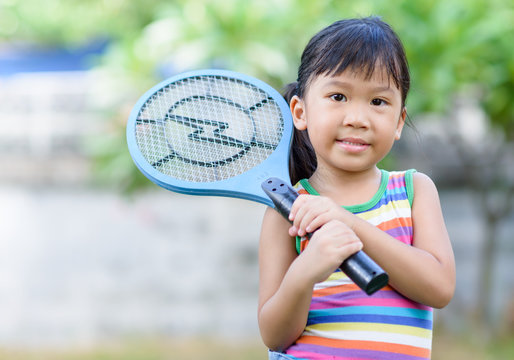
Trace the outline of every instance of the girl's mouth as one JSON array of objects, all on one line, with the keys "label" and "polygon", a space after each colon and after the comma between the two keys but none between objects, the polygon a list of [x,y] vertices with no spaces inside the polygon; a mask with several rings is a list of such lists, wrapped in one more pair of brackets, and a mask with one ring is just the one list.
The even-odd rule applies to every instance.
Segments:
[{"label": "girl's mouth", "polygon": [[344,150],[348,152],[355,153],[361,152],[366,150],[370,145],[363,140],[362,139],[354,138],[346,138],[342,139],[336,141]]}]

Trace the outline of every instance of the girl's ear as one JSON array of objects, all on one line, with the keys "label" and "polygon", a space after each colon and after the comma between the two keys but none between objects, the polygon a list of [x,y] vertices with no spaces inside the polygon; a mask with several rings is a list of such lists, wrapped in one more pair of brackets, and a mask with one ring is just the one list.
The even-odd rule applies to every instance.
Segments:
[{"label": "girl's ear", "polygon": [[403,128],[404,127],[407,113],[406,107],[404,107],[400,115],[396,130],[395,136],[395,140],[400,140]]},{"label": "girl's ear", "polygon": [[301,130],[306,130],[307,126],[305,108],[305,102],[296,95],[294,95],[290,101],[290,108],[293,119],[293,122],[296,129]]}]

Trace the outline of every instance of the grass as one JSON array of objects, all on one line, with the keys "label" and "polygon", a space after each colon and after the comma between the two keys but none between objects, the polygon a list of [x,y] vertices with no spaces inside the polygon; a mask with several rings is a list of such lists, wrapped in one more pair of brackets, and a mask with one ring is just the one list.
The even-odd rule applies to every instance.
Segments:
[{"label": "grass", "polygon": [[[125,340],[96,346],[88,348],[52,349],[0,349],[0,359],[19,360],[200,360],[204,359],[213,360],[267,360],[267,353],[266,349],[259,340],[234,343],[230,344],[225,341],[216,341],[216,339],[196,339],[169,339]],[[514,359],[514,335],[501,339],[497,339],[489,343],[482,343],[473,336],[461,336],[444,333],[440,332],[434,340],[432,360],[493,360]]]},{"label": "grass", "polygon": [[144,339],[118,341],[86,348],[32,349],[0,349],[0,360],[21,360],[199,360],[203,359],[214,360],[226,360],[237,359],[256,360],[267,359],[267,350],[258,340],[232,344],[214,339]]},{"label": "grass", "polygon": [[478,337],[476,333],[470,334],[460,334],[462,335],[451,334],[439,331],[439,334],[434,339],[432,357],[433,360],[458,360],[462,359],[471,360],[497,360],[514,359],[514,334],[491,340],[487,342]]}]

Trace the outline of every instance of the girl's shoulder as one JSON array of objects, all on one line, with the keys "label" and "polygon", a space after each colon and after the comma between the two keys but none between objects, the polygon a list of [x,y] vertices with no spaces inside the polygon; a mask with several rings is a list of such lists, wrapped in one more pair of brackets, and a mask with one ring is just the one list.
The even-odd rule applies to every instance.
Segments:
[{"label": "girl's shoulder", "polygon": [[394,182],[398,179],[400,181],[405,181],[406,186],[414,188],[418,187],[431,186],[436,186],[432,180],[429,176],[422,172],[420,172],[415,169],[408,169],[406,170],[395,170],[393,171],[381,170],[388,178],[390,182]]},{"label": "girl's shoulder", "polygon": [[414,198],[415,193],[417,192],[419,187],[417,183],[421,181],[425,181],[425,178],[430,179],[424,174],[419,172],[415,169],[408,169],[406,170],[399,170],[391,171],[381,170],[382,172],[383,182],[387,182],[387,191],[392,192],[399,192],[397,191],[405,192],[409,201],[410,205],[412,206]]},{"label": "girl's shoulder", "polygon": [[394,178],[403,178],[408,187],[411,186],[415,188],[417,187],[430,186],[435,186],[433,181],[426,173],[420,172],[415,169],[407,169],[409,170],[392,171],[388,171],[382,170],[389,174],[389,181],[394,181]]},{"label": "girl's shoulder", "polygon": [[420,172],[415,171],[412,175],[412,181],[414,188],[415,191],[436,191],[437,193],[437,189],[435,184],[433,180],[427,175],[421,172]]},{"label": "girl's shoulder", "polygon": [[417,204],[424,203],[429,203],[434,202],[439,204],[439,194],[436,186],[433,180],[429,176],[424,173],[416,171],[412,173],[411,181],[412,195],[412,200],[416,199]]},{"label": "girl's shoulder", "polygon": [[400,179],[405,178],[407,182],[408,181],[412,181],[414,174],[418,173],[417,170],[412,168],[413,169],[401,170],[387,170],[381,169],[381,171],[383,175],[382,176],[388,177],[389,181],[396,179],[394,178],[398,178]]}]

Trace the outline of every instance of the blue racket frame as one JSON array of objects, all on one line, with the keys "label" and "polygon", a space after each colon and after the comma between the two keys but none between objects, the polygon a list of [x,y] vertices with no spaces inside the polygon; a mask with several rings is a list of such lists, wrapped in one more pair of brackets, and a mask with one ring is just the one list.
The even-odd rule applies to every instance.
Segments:
[{"label": "blue racket frame", "polygon": [[[189,195],[234,197],[254,201],[271,207],[275,207],[271,200],[261,188],[261,183],[271,177],[277,177],[290,184],[290,180],[288,168],[290,149],[293,131],[293,123],[289,106],[281,94],[269,85],[260,80],[237,72],[215,69],[202,69],[178,74],[163,81],[151,88],[138,100],[129,117],[126,133],[129,152],[134,162],[140,171],[154,183],[168,190]],[[244,173],[224,180],[209,182],[191,182],[178,179],[165,175],[154,168],[145,158],[139,149],[136,138],[136,121],[143,106],[155,93],[172,83],[195,76],[219,76],[244,81],[266,92],[277,104],[281,111],[284,122],[282,136],[277,146],[267,159]]]}]

